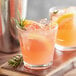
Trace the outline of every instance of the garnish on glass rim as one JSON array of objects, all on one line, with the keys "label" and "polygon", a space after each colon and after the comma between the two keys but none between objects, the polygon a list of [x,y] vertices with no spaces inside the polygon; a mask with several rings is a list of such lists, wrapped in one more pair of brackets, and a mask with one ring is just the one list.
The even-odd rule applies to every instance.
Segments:
[{"label": "garnish on glass rim", "polygon": [[17,55],[13,57],[8,61],[8,64],[13,67],[17,67],[23,62],[23,58],[22,55]]},{"label": "garnish on glass rim", "polygon": [[21,27],[19,28],[25,29],[23,28],[24,26],[24,21],[27,19],[22,19],[18,10],[17,11],[17,19],[13,18],[12,17],[11,22],[13,19],[16,24],[16,26]]},{"label": "garnish on glass rim", "polygon": [[59,11],[60,10],[55,7],[54,7],[49,9],[49,13],[52,15],[53,14],[57,14]]},{"label": "garnish on glass rim", "polygon": [[[13,18],[14,22],[15,20],[16,26],[17,26],[22,29],[25,30],[27,30],[32,29],[30,30],[41,29],[39,28],[43,29],[47,26],[45,25],[49,25],[49,20],[48,22],[47,18],[39,20],[41,21],[39,22],[38,22],[31,20],[22,19],[18,10],[17,11],[18,18],[16,19]],[[56,13],[58,11],[53,12]],[[49,28],[50,28],[50,27],[49,26]]]},{"label": "garnish on glass rim", "polygon": [[14,22],[15,20],[16,26],[17,26],[22,29],[25,30],[27,30],[29,25],[31,27],[33,27],[31,28],[30,28],[31,30],[34,26],[35,29],[38,29],[40,27],[38,22],[32,20],[22,19],[20,15],[19,11],[17,11],[18,18],[17,19],[13,18]]},{"label": "garnish on glass rim", "polygon": [[54,9],[53,14],[57,14],[59,10],[55,10]]}]

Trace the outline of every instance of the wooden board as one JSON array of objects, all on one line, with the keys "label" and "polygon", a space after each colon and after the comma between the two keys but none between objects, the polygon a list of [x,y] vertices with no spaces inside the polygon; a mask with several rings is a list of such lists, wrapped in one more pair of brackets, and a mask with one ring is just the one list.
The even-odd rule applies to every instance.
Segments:
[{"label": "wooden board", "polygon": [[60,52],[59,50],[55,50],[54,58],[54,62],[52,66],[44,70],[32,70],[24,67],[24,65],[22,64],[16,68],[13,68],[8,65],[8,63],[3,64],[0,68],[0,73],[2,73],[6,75],[13,76],[35,76],[33,75],[38,76],[36,75],[41,76],[63,76],[68,72],[71,70],[73,70],[76,66],[76,51],[69,52],[71,51],[67,52]]}]

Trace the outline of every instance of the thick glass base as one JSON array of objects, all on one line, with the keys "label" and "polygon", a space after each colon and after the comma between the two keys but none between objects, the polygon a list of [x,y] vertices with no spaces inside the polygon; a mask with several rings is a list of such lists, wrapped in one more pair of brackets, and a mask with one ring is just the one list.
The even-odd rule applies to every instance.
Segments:
[{"label": "thick glass base", "polygon": [[62,51],[72,51],[76,50],[76,47],[67,47],[61,46],[57,44],[55,44],[55,48]]},{"label": "thick glass base", "polygon": [[39,65],[33,65],[29,64],[24,61],[24,66],[30,69],[36,69],[34,70],[41,69],[45,69],[49,67],[53,64],[53,62],[47,63],[49,64]]}]

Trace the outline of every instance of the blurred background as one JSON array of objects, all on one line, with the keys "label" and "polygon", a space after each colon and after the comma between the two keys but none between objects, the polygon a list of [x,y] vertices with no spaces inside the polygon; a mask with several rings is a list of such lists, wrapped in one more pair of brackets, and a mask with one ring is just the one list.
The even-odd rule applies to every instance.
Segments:
[{"label": "blurred background", "polygon": [[65,7],[72,6],[76,6],[76,0],[26,0],[28,1],[27,8],[27,19],[40,20],[42,18],[48,17],[49,15],[49,8],[57,6],[58,7]]},{"label": "blurred background", "polygon": [[[9,47],[12,51],[12,45],[18,46],[18,43],[16,35],[17,35],[16,32],[16,24],[11,22],[11,18],[17,18],[17,10],[18,8],[23,18],[31,19],[32,20],[36,20],[38,21],[43,18],[49,18],[49,9],[53,7],[57,7],[61,8],[65,7],[64,8],[71,6],[75,6],[76,4],[76,0],[0,0],[0,50],[9,50]],[[17,48],[18,47],[14,47],[13,49]],[[8,52],[10,51],[6,51],[4,52]],[[8,46],[7,44],[8,42]]]},{"label": "blurred background", "polygon": [[[71,6],[75,6],[76,4],[76,0],[0,0],[0,51],[9,53],[10,52],[16,52],[18,47],[19,47],[19,44],[17,38],[16,28],[16,24],[15,22],[11,22],[12,17],[13,18],[16,18],[17,19],[17,11],[18,9],[23,18],[34,20],[38,21],[43,18],[49,18],[49,9],[53,7],[57,7],[61,8],[65,7],[64,8]],[[9,51],[6,51],[7,50]]]}]

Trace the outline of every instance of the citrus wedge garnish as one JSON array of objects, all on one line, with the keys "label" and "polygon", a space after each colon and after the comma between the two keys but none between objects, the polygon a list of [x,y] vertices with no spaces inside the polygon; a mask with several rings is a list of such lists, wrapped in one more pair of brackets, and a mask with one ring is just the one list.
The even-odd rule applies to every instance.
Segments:
[{"label": "citrus wedge garnish", "polygon": [[68,14],[64,14],[57,19],[57,22],[59,26],[59,29],[67,29],[67,30],[71,28],[72,28],[73,23],[73,19],[74,15],[73,13],[66,13]]},{"label": "citrus wedge garnish", "polygon": [[24,27],[28,27],[30,25],[38,25],[38,23],[34,21],[30,20],[27,20],[23,21],[23,23]]},{"label": "citrus wedge garnish", "polygon": [[26,29],[30,29],[35,30],[36,29],[40,29],[41,24],[35,21],[31,20],[26,20],[24,21],[23,22],[24,28]]}]

